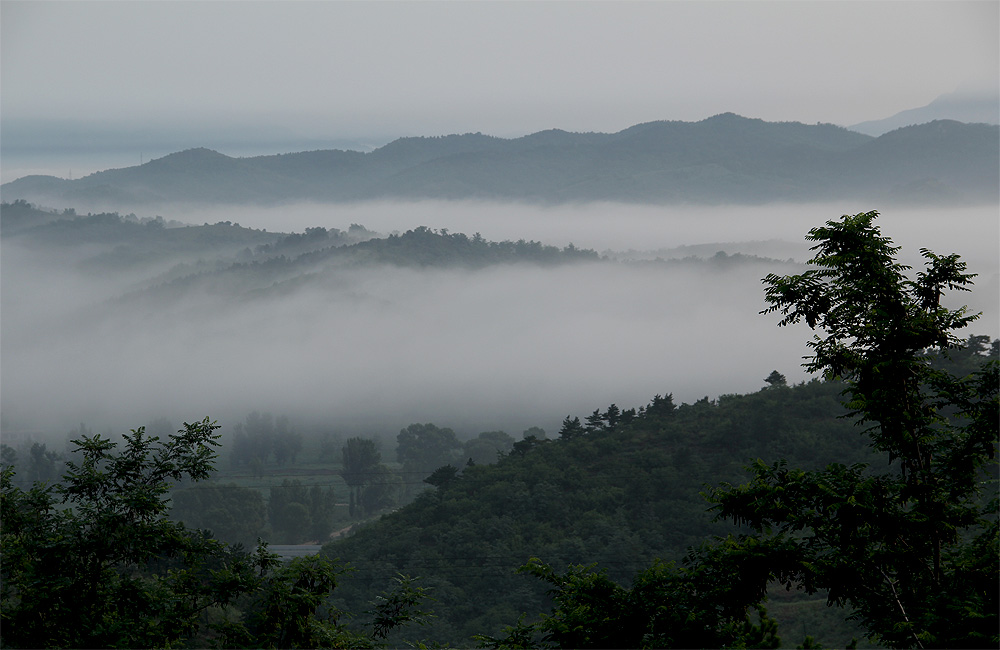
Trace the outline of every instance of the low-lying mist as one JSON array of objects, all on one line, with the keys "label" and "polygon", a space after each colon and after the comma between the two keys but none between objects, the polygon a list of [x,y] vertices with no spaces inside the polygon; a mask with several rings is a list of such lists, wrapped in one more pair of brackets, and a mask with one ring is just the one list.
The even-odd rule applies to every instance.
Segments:
[{"label": "low-lying mist", "polygon": [[720,242],[739,243],[779,240],[788,250],[807,257],[808,244],[803,239],[808,230],[843,215],[878,210],[883,231],[906,249],[901,253],[917,259],[920,247],[929,247],[940,253],[958,252],[969,260],[979,257],[995,272],[1000,233],[997,205],[962,207],[901,207],[861,204],[852,201],[824,204],[773,204],[748,206],[656,205],[606,203],[558,204],[549,205],[462,201],[425,201],[407,202],[371,202],[324,204],[309,203],[275,207],[235,207],[161,206],[159,215],[193,224],[232,220],[249,227],[285,232],[299,232],[317,226],[344,228],[354,222],[380,232],[404,231],[420,225],[466,233],[480,232],[484,238],[496,241],[526,239],[563,247],[569,242],[599,251],[653,250]]},{"label": "low-lying mist", "polygon": [[[391,436],[411,422],[432,422],[467,435],[500,428],[516,435],[530,426],[541,426],[554,436],[567,413],[582,417],[613,402],[624,408],[642,406],[656,394],[672,393],[676,403],[759,389],[774,368],[794,382],[808,379],[800,367],[810,333],[806,327],[777,328],[777,317],[762,315],[764,274],[800,272],[800,265],[777,260],[623,262],[611,260],[547,266],[516,264],[472,269],[356,265],[311,274],[292,284],[237,297],[199,289],[161,303],[120,298],[141,283],[135,276],[92,275],[79,270],[79,251],[30,249],[6,237],[2,256],[2,409],[5,429],[63,434],[83,422],[96,430],[132,428],[163,416],[175,423],[211,415],[227,428],[254,410],[287,415],[296,421],[337,431]],[[356,222],[380,232],[403,231],[421,225],[483,235],[488,240],[523,239],[621,252],[638,259],[712,249],[803,261],[808,257],[804,233],[827,220],[874,206],[781,206],[738,208],[658,208],[600,204],[543,208],[523,205],[427,202],[196,211],[182,208],[163,217],[194,223],[228,220],[271,231],[293,232],[316,226],[342,228]],[[940,253],[959,252],[979,275],[976,292],[952,298],[986,314],[968,333],[999,335],[996,208],[887,211],[880,220],[882,231],[904,247],[900,258],[916,266],[921,245]]]}]

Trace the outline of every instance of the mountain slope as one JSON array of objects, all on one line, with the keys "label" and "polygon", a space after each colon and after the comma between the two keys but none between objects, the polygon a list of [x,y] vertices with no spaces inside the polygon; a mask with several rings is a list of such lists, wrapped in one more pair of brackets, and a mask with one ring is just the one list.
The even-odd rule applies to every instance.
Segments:
[{"label": "mountain slope", "polygon": [[849,127],[853,131],[873,136],[878,136],[902,127],[923,124],[937,120],[953,120],[968,123],[982,123],[995,125],[1000,123],[1000,94],[981,94],[956,92],[940,96],[926,106],[902,111],[887,118],[863,122]]},{"label": "mountain slope", "polygon": [[887,200],[996,201],[998,186],[996,170],[1000,149],[1000,130],[994,126],[953,122],[904,128],[876,139],[832,125],[766,122],[725,113],[697,122],[650,122],[612,134],[546,131],[510,140],[478,134],[400,139],[372,152],[320,151],[236,159],[207,149],[185,150],[136,167],[103,171],[74,181],[34,175],[3,185],[4,198],[121,209],[164,202],[231,203],[437,198],[442,199],[481,198],[546,202],[589,201],[736,203],[826,200],[850,195],[854,199]]},{"label": "mountain slope", "polygon": [[[474,633],[495,634],[526,612],[530,617],[546,609],[545,585],[514,570],[533,556],[558,567],[596,562],[623,585],[655,558],[679,561],[690,547],[713,535],[733,532],[731,525],[714,522],[701,493],[706,484],[744,481],[743,466],[756,458],[787,457],[792,466],[820,467],[827,462],[857,462],[869,459],[866,441],[850,421],[840,419],[839,385],[814,382],[794,387],[779,386],[744,396],[732,395],[675,408],[669,395],[656,398],[637,413],[629,408],[612,425],[607,417],[598,429],[554,440],[523,440],[496,464],[466,467],[458,477],[422,493],[415,502],[324,547],[323,554],[350,563],[357,572],[347,575],[335,595],[343,607],[358,603],[387,585],[397,571],[419,577],[432,591],[438,616],[421,633],[425,638],[463,646]],[[825,610],[825,597],[799,604],[799,609]],[[845,637],[827,640],[842,644],[850,638],[849,630]]]}]

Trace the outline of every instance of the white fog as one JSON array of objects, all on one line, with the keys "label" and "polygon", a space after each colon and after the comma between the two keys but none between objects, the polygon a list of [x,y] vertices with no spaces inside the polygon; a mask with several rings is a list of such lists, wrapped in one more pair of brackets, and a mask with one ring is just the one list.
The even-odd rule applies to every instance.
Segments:
[{"label": "white fog", "polygon": [[[145,278],[97,276],[79,271],[70,257],[19,248],[16,238],[6,238],[3,250],[2,410],[6,427],[61,435],[82,422],[94,428],[125,429],[162,417],[177,422],[211,416],[227,427],[254,410],[286,415],[333,430],[391,435],[412,422],[433,422],[467,435],[498,428],[514,434],[537,424],[553,434],[566,414],[584,416],[613,402],[624,408],[646,405],[655,394],[673,393],[676,403],[758,390],[775,368],[795,383],[808,378],[799,366],[810,334],[807,328],[777,328],[777,317],[763,315],[761,278],[769,272],[797,273],[798,265],[765,261],[728,266],[606,262],[556,266],[493,266],[480,270],[420,270],[388,266],[351,268],[323,274],[294,290],[241,301],[200,292],[160,306],[116,300]],[[316,226],[345,229],[354,222],[385,234],[421,226],[482,235],[489,240],[538,240],[546,244],[631,253],[627,257],[711,256],[717,250],[802,262],[808,257],[804,233],[827,220],[877,207],[861,205],[801,205],[742,207],[659,207],[598,204],[550,207],[464,202],[424,202],[198,210],[177,207],[159,212],[166,218],[197,224],[227,220],[270,231],[297,232]],[[954,297],[985,315],[968,333],[998,335],[997,211],[992,207],[953,209],[886,209],[878,223],[902,247],[901,260],[917,266],[922,245],[940,253],[958,252],[979,275],[975,292]]]}]

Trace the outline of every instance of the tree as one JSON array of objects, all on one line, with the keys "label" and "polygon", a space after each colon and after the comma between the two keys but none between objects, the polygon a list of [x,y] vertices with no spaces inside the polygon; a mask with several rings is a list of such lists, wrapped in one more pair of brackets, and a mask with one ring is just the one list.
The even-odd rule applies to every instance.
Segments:
[{"label": "tree", "polygon": [[592,414],[585,418],[586,424],[584,428],[586,433],[591,433],[603,431],[605,429],[604,420],[604,416],[600,413],[599,409],[595,409]]},{"label": "tree", "polygon": [[649,406],[645,410],[646,415],[652,417],[667,417],[673,415],[676,408],[671,394],[668,393],[666,396],[655,395]]},{"label": "tree", "polygon": [[[381,462],[381,455],[375,440],[355,437],[347,440],[342,449],[342,467],[340,473],[345,482],[351,490],[350,502],[356,506],[361,504],[361,492],[365,485],[372,480],[372,476]],[[355,516],[355,508],[351,508],[351,516]]]},{"label": "tree", "polygon": [[539,439],[532,435],[527,435],[520,441],[516,442],[512,445],[511,454],[518,456],[524,456],[534,448],[542,444],[550,442],[546,439]]},{"label": "tree", "polygon": [[324,607],[326,600],[337,586],[337,580],[343,569],[319,556],[309,556],[294,559],[286,565],[276,564],[253,593],[249,608],[251,614],[244,620],[224,623],[221,627],[221,647],[302,648],[329,647],[372,647],[370,643],[347,630],[339,621],[339,610]]},{"label": "tree", "polygon": [[279,465],[283,465],[289,461],[294,462],[302,447],[302,434],[296,432],[291,429],[287,416],[279,416],[275,421],[275,431],[272,444],[273,446],[273,451],[276,461]]},{"label": "tree", "polygon": [[426,424],[412,424],[401,430],[397,437],[397,459],[403,466],[403,470],[413,479],[422,479],[431,474],[436,468],[459,460],[463,446],[458,440],[453,430],[449,428],[440,428],[431,423]]},{"label": "tree", "polygon": [[16,466],[17,460],[17,453],[13,448],[5,444],[0,444],[0,464],[3,468]]},{"label": "tree", "polygon": [[773,370],[764,380],[768,385],[769,388],[783,387],[787,386],[787,378],[776,370]]},{"label": "tree", "polygon": [[309,507],[312,524],[312,529],[310,533],[310,539],[316,540],[320,543],[325,543],[333,530],[334,513],[336,508],[336,500],[334,491],[332,487],[324,488],[315,484],[309,490]]},{"label": "tree", "polygon": [[335,436],[329,431],[323,431],[320,435],[319,445],[320,449],[320,460],[333,460],[339,445],[339,438]]},{"label": "tree", "polygon": [[323,488],[319,486],[305,487],[299,479],[284,479],[280,486],[272,486],[269,491],[268,514],[273,533],[273,539],[292,544],[301,543],[308,540],[323,543],[332,529],[333,516],[335,505],[333,487]]},{"label": "tree", "polygon": [[[62,483],[53,487],[37,483],[26,492],[12,486],[12,470],[4,469],[2,479],[0,547],[3,556],[1,589],[3,645],[15,647],[147,647],[175,644],[196,634],[201,614],[210,607],[229,603],[252,582],[256,570],[253,562],[221,544],[166,518],[166,495],[171,483],[187,475],[196,481],[207,477],[213,463],[218,427],[207,419],[186,427],[163,443],[140,428],[125,435],[122,452],[116,452],[117,444],[98,435],[74,441],[81,462],[69,462]],[[156,572],[154,568],[165,564],[170,570]]]},{"label": "tree", "polygon": [[439,488],[445,487],[456,479],[459,473],[459,469],[451,465],[445,465],[435,470],[431,475],[424,479],[424,482]]},{"label": "tree", "polygon": [[522,432],[522,439],[532,436],[536,439],[541,440],[547,439],[547,436],[545,430],[541,428],[536,426],[532,426]]},{"label": "tree", "polygon": [[430,612],[419,609],[425,600],[431,599],[426,588],[417,586],[415,579],[403,574],[398,574],[394,579],[395,585],[391,590],[376,597],[375,607],[369,612],[372,616],[373,637],[377,639],[385,639],[389,632],[396,627],[409,623],[424,625],[428,618],[432,616]]},{"label": "tree", "polygon": [[[231,459],[234,466],[251,463],[256,459],[262,464],[266,463],[269,457],[274,454],[279,464],[294,456],[301,449],[301,436],[290,431],[287,418],[283,416],[278,418],[277,427],[272,414],[255,411],[247,415],[244,423],[237,423],[234,427]],[[289,434],[287,439],[281,440],[279,434]]]},{"label": "tree", "polygon": [[562,423],[562,424],[559,434],[561,439],[570,439],[578,437],[584,434],[585,430],[578,416],[571,419],[568,414]]},{"label": "tree", "polygon": [[534,557],[518,571],[530,574],[552,585],[549,592],[554,604],[550,612],[531,625],[521,621],[505,630],[502,637],[479,636],[481,647],[496,648],[676,648],[710,647],[775,648],[780,646],[776,624],[759,605],[747,607],[747,595],[740,593],[740,574],[746,561],[761,557],[760,549],[752,549],[738,556],[707,547],[692,554],[687,566],[680,567],[658,561],[634,577],[631,588],[622,587],[593,565],[573,565],[561,574]]},{"label": "tree", "polygon": [[[898,248],[875,226],[876,211],[842,218],[810,231],[807,239],[816,243],[810,269],[799,275],[765,277],[767,313],[781,312],[781,326],[804,321],[819,333],[810,341],[806,369],[844,382],[847,407],[869,435],[872,448],[886,455],[890,469],[880,472],[866,465],[830,465],[825,470],[807,472],[788,468],[785,462],[753,464],[751,482],[740,487],[722,486],[712,493],[719,516],[753,528],[757,537],[791,549],[755,578],[762,581],[783,571],[788,585],[801,584],[808,590],[827,589],[831,603],[851,605],[873,638],[892,647],[986,647],[998,644],[998,526],[994,455],[998,439],[998,361],[982,356],[974,373],[954,375],[929,361],[961,346],[955,333],[977,318],[965,308],[949,309],[940,303],[945,290],[966,290],[973,278],[957,254],[940,256],[922,248],[926,268],[909,280],[906,267],[894,259]],[[995,487],[983,493],[987,480]]]},{"label": "tree", "polygon": [[385,464],[380,464],[373,469],[368,482],[361,492],[359,504],[365,513],[373,513],[396,506],[403,490],[403,480]]},{"label": "tree", "polygon": [[475,464],[487,464],[494,463],[505,455],[510,452],[515,441],[510,435],[502,431],[488,431],[480,433],[477,437],[465,442],[463,446],[463,455]]},{"label": "tree", "polygon": [[210,530],[215,538],[230,544],[240,543],[251,547],[260,536],[267,522],[267,507],[260,491],[231,484],[212,484],[184,487],[171,492],[170,518],[184,523],[190,528]]},{"label": "tree", "polygon": [[614,430],[619,424],[621,420],[621,410],[616,404],[612,403],[602,417],[607,424],[607,430]]},{"label": "tree", "polygon": [[28,478],[34,482],[50,482],[56,479],[58,475],[56,461],[59,460],[59,456],[56,452],[47,450],[47,445],[44,443],[35,443],[31,444],[29,457]]},{"label": "tree", "polygon": [[187,477],[197,482],[208,477],[214,466],[218,426],[207,419],[185,427],[164,441],[140,428],[125,435],[123,447],[98,435],[72,441],[81,457],[79,463],[70,461],[59,485],[36,483],[27,492],[13,486],[13,468],[0,471],[0,646],[9,647],[133,648],[138,647],[373,647],[388,628],[423,617],[416,609],[424,593],[407,578],[392,607],[382,610],[369,635],[349,631],[339,620],[341,613],[327,601],[344,569],[324,557],[298,558],[285,565],[262,544],[251,555],[167,518],[170,485]]}]

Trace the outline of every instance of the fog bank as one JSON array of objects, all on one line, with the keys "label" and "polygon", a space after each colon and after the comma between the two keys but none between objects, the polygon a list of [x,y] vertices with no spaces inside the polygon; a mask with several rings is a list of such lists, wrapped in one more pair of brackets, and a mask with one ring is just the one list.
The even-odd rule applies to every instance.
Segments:
[{"label": "fog bank", "polygon": [[[646,405],[654,394],[673,393],[676,403],[759,389],[774,368],[795,382],[807,379],[800,367],[810,333],[806,327],[777,328],[777,317],[758,315],[764,305],[760,278],[770,272],[799,272],[797,264],[764,260],[739,264],[657,262],[630,264],[609,261],[558,266],[504,265],[475,270],[363,266],[316,274],[291,289],[240,297],[194,292],[162,305],[116,299],[133,286],[129,278],[85,275],[63,255],[23,249],[15,239],[6,239],[2,259],[2,408],[5,426],[62,434],[82,421],[93,427],[132,428],[158,417],[188,421],[209,415],[230,426],[253,409],[321,422],[330,429],[392,434],[412,422],[432,422],[469,434],[499,428],[515,434],[535,424],[554,434],[566,414],[584,416],[613,402],[624,408]],[[571,241],[581,247],[651,250],[720,242],[729,254],[764,245],[773,251],[806,252],[802,237],[808,229],[849,210],[827,206],[680,210],[602,205],[552,208],[483,204],[422,203],[343,206],[300,206],[293,209],[198,213],[206,222],[224,218],[272,230],[299,230],[316,225],[345,228],[352,222],[385,231],[427,226],[481,234],[488,239],[535,239],[562,246]],[[920,245],[940,253],[959,252],[980,275],[975,293],[955,296],[986,315],[969,332],[998,336],[997,221],[981,209],[941,215],[931,211],[887,212],[880,221],[885,233],[904,246],[902,259],[916,262]]]}]

